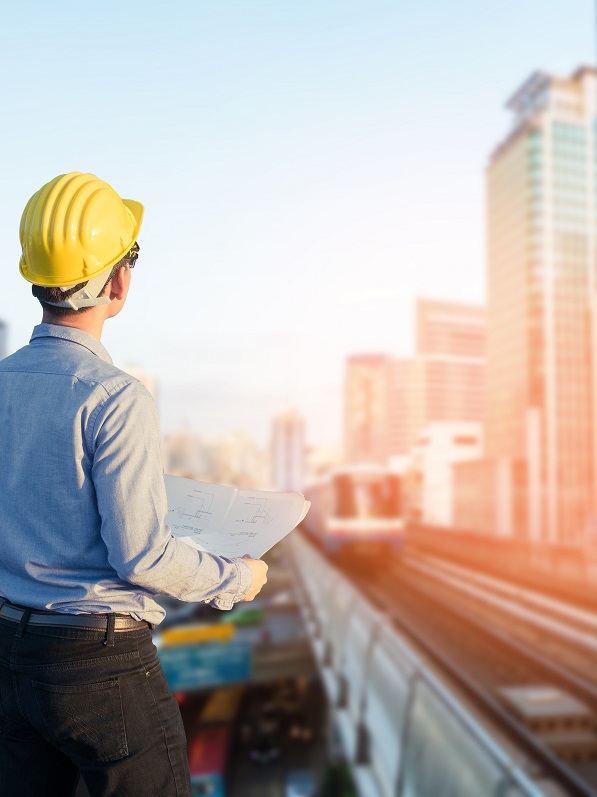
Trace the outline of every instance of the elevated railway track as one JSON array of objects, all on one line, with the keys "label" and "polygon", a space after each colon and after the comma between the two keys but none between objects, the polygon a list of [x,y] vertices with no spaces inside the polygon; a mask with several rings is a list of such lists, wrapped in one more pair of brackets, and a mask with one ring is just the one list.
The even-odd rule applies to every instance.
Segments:
[{"label": "elevated railway track", "polygon": [[[497,737],[542,795],[597,795],[597,674],[591,666],[597,652],[597,616],[589,610],[491,576],[437,556],[432,557],[409,545],[405,557],[381,561],[371,560],[364,569],[361,558],[326,559],[324,553],[311,548],[329,570],[328,583],[334,571],[374,608],[409,647],[438,674],[448,689],[460,697]],[[322,585],[320,595],[335,604],[326,620],[333,625],[319,657],[340,674],[350,654],[348,637],[342,638],[350,611],[350,599],[339,600],[332,589]],[[339,702],[345,701],[341,676],[328,693]],[[406,795],[399,777],[394,790],[387,791],[387,795]],[[499,794],[526,794],[526,791],[505,791]],[[446,790],[446,794],[462,797],[457,791]],[[476,797],[494,792],[469,792]]]},{"label": "elevated railway track", "polygon": [[597,613],[597,545],[587,546],[542,543],[501,537],[449,528],[412,525],[406,528],[406,547],[409,553],[429,555],[467,567],[474,570],[545,594]]}]

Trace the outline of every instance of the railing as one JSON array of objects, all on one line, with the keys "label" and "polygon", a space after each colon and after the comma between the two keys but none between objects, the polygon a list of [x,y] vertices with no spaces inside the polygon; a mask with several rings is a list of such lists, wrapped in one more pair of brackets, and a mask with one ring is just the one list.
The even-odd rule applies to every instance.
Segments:
[{"label": "railing", "polygon": [[295,532],[290,540],[301,596],[302,611],[329,700],[333,720],[361,797],[538,797],[548,794],[538,783],[533,782],[433,674],[383,614],[370,603],[311,545]]}]

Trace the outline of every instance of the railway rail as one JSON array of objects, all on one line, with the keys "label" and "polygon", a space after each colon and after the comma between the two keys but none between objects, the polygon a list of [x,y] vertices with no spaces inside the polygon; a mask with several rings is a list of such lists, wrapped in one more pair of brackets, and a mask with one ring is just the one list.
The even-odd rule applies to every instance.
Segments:
[{"label": "railway rail", "polygon": [[597,682],[597,614],[536,591],[527,589],[500,579],[496,579],[435,557],[406,556],[401,565],[401,571],[417,573],[447,588],[465,606],[474,605],[476,613],[487,621],[538,653],[541,657],[550,661],[552,665],[561,664],[568,669],[570,679],[575,678],[579,688],[589,692]]},{"label": "railway rail", "polygon": [[406,548],[409,553],[435,556],[497,578],[507,579],[510,583],[538,591],[575,605],[597,613],[597,546],[563,545],[539,543],[516,539],[492,537],[488,535],[455,529],[416,525],[410,525],[406,532]]},{"label": "railway rail", "polygon": [[[597,619],[572,607],[550,605],[548,612],[543,596],[527,595],[528,607],[518,607],[503,585],[503,591],[492,590],[478,578],[467,581],[463,573],[435,563],[407,558],[401,564],[394,563],[380,573],[370,571],[364,576],[346,557],[340,567],[358,590],[386,612],[400,632],[408,637],[445,672],[528,758],[531,767],[544,772],[556,781],[567,795],[597,796],[597,675],[591,678],[555,656],[551,647],[547,653],[519,632],[522,627],[533,628],[552,642],[561,631],[560,647],[584,647],[586,659],[595,660],[596,639],[587,629],[597,630]],[[539,710],[539,721],[524,712],[531,707]],[[555,703],[560,714],[548,711]],[[529,608],[535,599],[535,609]]]},{"label": "railway rail", "polygon": [[391,621],[386,611],[375,607],[339,568],[331,565],[316,547],[295,533],[288,543],[295,570],[302,614],[327,697],[330,727],[339,741],[360,793],[369,797],[403,797],[416,794],[420,797],[546,797],[564,797],[567,793],[541,770],[530,773],[519,750],[482,717],[465,695],[454,688],[431,661]]}]

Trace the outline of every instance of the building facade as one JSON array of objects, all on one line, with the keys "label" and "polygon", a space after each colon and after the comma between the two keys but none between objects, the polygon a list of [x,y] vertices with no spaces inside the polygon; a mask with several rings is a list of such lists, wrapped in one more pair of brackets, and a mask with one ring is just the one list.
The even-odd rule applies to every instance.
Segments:
[{"label": "building facade", "polygon": [[390,457],[397,456],[408,456],[416,442],[425,423],[425,396],[422,364],[417,357],[411,358],[390,358],[388,364],[388,382],[389,392],[387,453]]},{"label": "building facade", "polygon": [[275,490],[302,491],[306,478],[306,445],[304,420],[295,409],[289,409],[274,417],[272,424],[271,453],[271,462],[272,484]]},{"label": "building facade", "polygon": [[441,421],[428,424],[422,431],[413,450],[408,476],[409,494],[408,499],[410,519],[427,525],[450,527],[455,525],[455,499],[454,466],[459,462],[478,461],[482,454],[482,425],[478,422],[457,422]]},{"label": "building facade", "polygon": [[349,357],[346,366],[345,401],[345,458],[347,462],[374,462],[383,464],[398,457],[409,457],[419,438],[422,429],[434,422],[458,422],[481,423],[484,415],[485,383],[485,309],[477,305],[419,298],[416,313],[416,354],[409,358],[393,357],[387,354],[365,354]]},{"label": "building facade", "polygon": [[506,105],[514,114],[512,130],[494,152],[487,169],[488,289],[488,384],[485,426],[486,455],[490,460],[514,463],[522,481],[512,486],[515,493],[523,491],[526,497],[525,524],[513,533],[539,540],[574,542],[581,540],[595,504],[595,422],[594,418],[595,338],[595,192],[597,71],[583,67],[566,79],[538,73],[531,76]]},{"label": "building facade", "polygon": [[423,299],[417,301],[416,326],[416,354],[423,401],[423,426],[435,422],[482,422],[485,410],[486,330],[486,312],[484,307],[472,304]]},{"label": "building facade", "polygon": [[363,354],[350,356],[346,362],[344,408],[344,422],[345,460],[350,463],[384,463],[390,453],[391,403],[390,379],[392,358],[385,354]]}]

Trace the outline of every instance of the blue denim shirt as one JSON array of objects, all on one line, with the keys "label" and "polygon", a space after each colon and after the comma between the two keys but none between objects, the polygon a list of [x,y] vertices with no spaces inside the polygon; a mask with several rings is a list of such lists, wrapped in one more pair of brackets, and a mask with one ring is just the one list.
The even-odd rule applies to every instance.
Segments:
[{"label": "blue denim shirt", "polygon": [[253,578],[247,562],[202,553],[173,538],[165,521],[167,505],[160,454],[160,437],[156,405],[141,382],[115,367],[102,344],[84,331],[59,325],[41,324],[35,327],[30,344],[0,362],[0,594],[17,604],[72,614],[118,612],[159,624],[165,613],[153,598],[163,593],[187,601],[204,601],[226,610],[247,593]]}]

